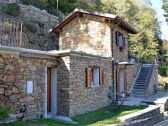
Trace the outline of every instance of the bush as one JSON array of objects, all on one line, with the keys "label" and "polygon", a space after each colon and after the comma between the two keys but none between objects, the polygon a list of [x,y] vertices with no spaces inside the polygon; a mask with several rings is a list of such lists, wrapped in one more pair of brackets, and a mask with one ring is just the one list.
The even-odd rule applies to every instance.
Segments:
[{"label": "bush", "polygon": [[8,118],[10,113],[11,113],[11,108],[8,104],[7,106],[1,106],[0,109],[0,120],[2,120]]},{"label": "bush", "polygon": [[18,4],[14,3],[10,3],[6,5],[5,9],[5,13],[8,15],[15,16],[15,17],[19,16],[20,12],[20,8]]},{"label": "bush", "polygon": [[168,65],[164,63],[159,63],[158,71],[161,76],[168,76]]},{"label": "bush", "polygon": [[168,89],[168,83],[165,83],[164,88],[166,92]]}]

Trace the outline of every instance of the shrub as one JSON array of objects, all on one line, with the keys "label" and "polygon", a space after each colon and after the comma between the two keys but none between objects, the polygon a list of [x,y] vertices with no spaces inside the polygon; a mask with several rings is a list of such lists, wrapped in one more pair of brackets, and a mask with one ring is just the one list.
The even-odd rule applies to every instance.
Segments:
[{"label": "shrub", "polygon": [[8,104],[7,106],[1,106],[0,109],[0,120],[2,120],[8,118],[10,113],[11,113],[11,108]]},{"label": "shrub", "polygon": [[18,4],[14,3],[10,3],[6,5],[5,9],[5,13],[8,15],[15,16],[15,17],[19,16],[20,12],[20,8]]},{"label": "shrub", "polygon": [[164,88],[166,92],[168,89],[168,83],[165,83]]},{"label": "shrub", "polygon": [[168,76],[168,65],[164,63],[159,63],[158,71],[161,76]]}]

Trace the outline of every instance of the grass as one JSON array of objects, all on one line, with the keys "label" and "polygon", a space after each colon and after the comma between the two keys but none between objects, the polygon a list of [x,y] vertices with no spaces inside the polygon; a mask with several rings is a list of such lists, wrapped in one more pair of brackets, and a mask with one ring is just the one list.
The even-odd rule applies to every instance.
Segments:
[{"label": "grass", "polygon": [[19,121],[12,123],[11,123],[6,126],[28,126],[28,124],[48,124],[48,126],[103,126],[109,124],[119,123],[118,117],[132,113],[136,112],[143,109],[147,107],[148,106],[125,106],[123,107],[114,105],[110,105],[110,106],[96,110],[97,111],[90,112],[86,114],[81,115],[73,117],[72,119],[75,121],[76,121],[80,123],[78,125],[68,124],[57,121],[50,119],[42,119],[30,121],[24,122],[26,121]]}]

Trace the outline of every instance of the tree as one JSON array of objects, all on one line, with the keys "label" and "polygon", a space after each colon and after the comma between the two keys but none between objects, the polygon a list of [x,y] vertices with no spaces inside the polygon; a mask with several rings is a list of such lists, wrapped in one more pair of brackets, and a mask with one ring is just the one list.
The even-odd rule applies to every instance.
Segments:
[{"label": "tree", "polygon": [[164,16],[166,17],[166,21],[168,22],[168,0],[162,0],[162,8],[164,11],[165,12]]},{"label": "tree", "polygon": [[139,3],[137,0],[102,0],[103,8],[102,6],[102,11],[105,12],[116,14],[120,16],[125,20],[128,22],[139,31],[139,34],[135,35],[129,35],[129,49],[132,55],[133,54],[138,52],[138,56],[143,59],[145,59],[152,60],[153,58],[157,53],[158,47],[158,43],[156,35],[156,31],[160,31],[160,27],[155,15],[156,15],[155,11],[148,6],[146,5],[150,5],[150,1],[149,0],[144,4]]}]

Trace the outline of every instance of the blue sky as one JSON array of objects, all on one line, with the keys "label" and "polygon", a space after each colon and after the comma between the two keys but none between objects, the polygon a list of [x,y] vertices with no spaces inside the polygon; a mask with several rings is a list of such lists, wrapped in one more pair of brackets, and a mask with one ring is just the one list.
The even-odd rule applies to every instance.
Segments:
[{"label": "blue sky", "polygon": [[161,0],[151,0],[152,6],[152,8],[154,8],[157,14],[157,16],[159,20],[161,23],[162,38],[165,39],[167,39],[168,41],[168,26],[165,20],[165,17],[163,16],[164,12],[161,8],[162,7],[162,3]]}]

